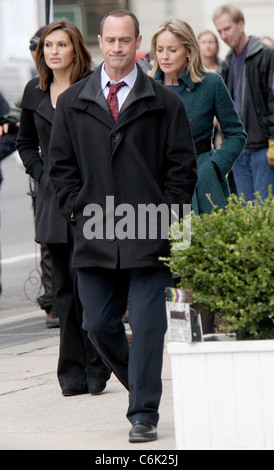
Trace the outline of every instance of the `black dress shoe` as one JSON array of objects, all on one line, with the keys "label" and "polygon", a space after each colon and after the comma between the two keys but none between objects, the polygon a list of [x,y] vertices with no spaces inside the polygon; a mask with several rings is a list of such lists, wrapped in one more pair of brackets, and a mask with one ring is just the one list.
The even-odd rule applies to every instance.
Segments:
[{"label": "black dress shoe", "polygon": [[88,388],[80,390],[72,389],[62,390],[62,395],[66,397],[74,396],[79,395],[85,394],[88,393]]},{"label": "black dress shoe", "polygon": [[96,378],[88,379],[87,382],[88,389],[89,393],[93,395],[97,395],[102,393],[106,387],[107,382],[109,379],[111,375],[111,371],[109,371],[109,372],[105,378]]},{"label": "black dress shoe", "polygon": [[155,440],[157,440],[157,428],[153,424],[143,421],[139,420],[134,423],[129,433],[129,442],[134,443],[143,442],[147,442]]},{"label": "black dress shoe", "polygon": [[102,393],[106,387],[106,380],[100,380],[102,381],[97,380],[99,381],[93,381],[92,383],[88,382],[88,390],[91,395],[98,395]]}]

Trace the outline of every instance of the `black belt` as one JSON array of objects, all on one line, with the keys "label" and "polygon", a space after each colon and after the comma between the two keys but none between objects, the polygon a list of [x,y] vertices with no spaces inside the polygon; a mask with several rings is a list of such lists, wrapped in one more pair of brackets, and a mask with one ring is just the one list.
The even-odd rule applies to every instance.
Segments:
[{"label": "black belt", "polygon": [[211,139],[205,139],[195,143],[196,154],[198,155],[203,153],[208,152],[211,150],[212,150],[212,146]]}]

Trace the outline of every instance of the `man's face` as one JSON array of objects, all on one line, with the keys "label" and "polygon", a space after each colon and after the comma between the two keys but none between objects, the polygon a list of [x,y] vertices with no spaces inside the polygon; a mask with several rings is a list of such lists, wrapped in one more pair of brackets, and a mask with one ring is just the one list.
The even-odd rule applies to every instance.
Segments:
[{"label": "man's face", "polygon": [[134,67],[135,64],[136,52],[139,48],[141,43],[141,35],[136,40],[133,20],[130,16],[118,17],[110,16],[106,18],[103,28],[102,36],[98,36],[100,46],[105,62],[105,69],[110,78],[118,75],[123,77],[130,73]]},{"label": "man's face", "polygon": [[244,30],[244,25],[242,21],[238,23],[234,22],[229,14],[225,13],[219,17],[214,20],[215,25],[221,39],[232,49],[237,50],[238,47],[242,39],[243,34]]}]

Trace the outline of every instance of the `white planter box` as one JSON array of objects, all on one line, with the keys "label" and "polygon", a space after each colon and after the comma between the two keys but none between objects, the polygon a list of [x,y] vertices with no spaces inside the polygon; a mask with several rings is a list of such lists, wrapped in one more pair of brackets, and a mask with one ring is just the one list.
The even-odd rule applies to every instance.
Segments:
[{"label": "white planter box", "polygon": [[274,340],[264,340],[260,341],[236,341],[188,343],[168,343],[167,348],[171,356],[176,444],[178,449],[274,449]]}]

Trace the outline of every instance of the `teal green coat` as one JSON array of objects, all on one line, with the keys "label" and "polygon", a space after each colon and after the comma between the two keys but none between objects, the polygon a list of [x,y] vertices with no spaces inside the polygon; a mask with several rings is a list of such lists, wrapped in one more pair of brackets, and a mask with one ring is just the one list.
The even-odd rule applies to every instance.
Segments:
[{"label": "teal green coat", "polygon": [[[197,155],[198,169],[198,179],[192,203],[193,209],[197,214],[207,212],[211,212],[212,206],[205,194],[210,194],[212,202],[223,209],[227,203],[227,198],[230,194],[229,187],[227,180],[227,175],[243,149],[245,145],[247,136],[242,123],[239,117],[227,88],[222,78],[219,74],[211,72],[207,72],[203,81],[195,84],[185,69],[178,79],[178,86],[170,86],[182,99],[185,106],[192,132],[193,138],[196,143],[205,139],[212,139],[214,130],[214,119],[215,115],[220,125],[223,136],[223,143],[219,149]],[[162,82],[164,77],[163,73],[160,69],[155,76],[155,80]],[[212,163],[215,162],[219,169],[219,178]]]}]

